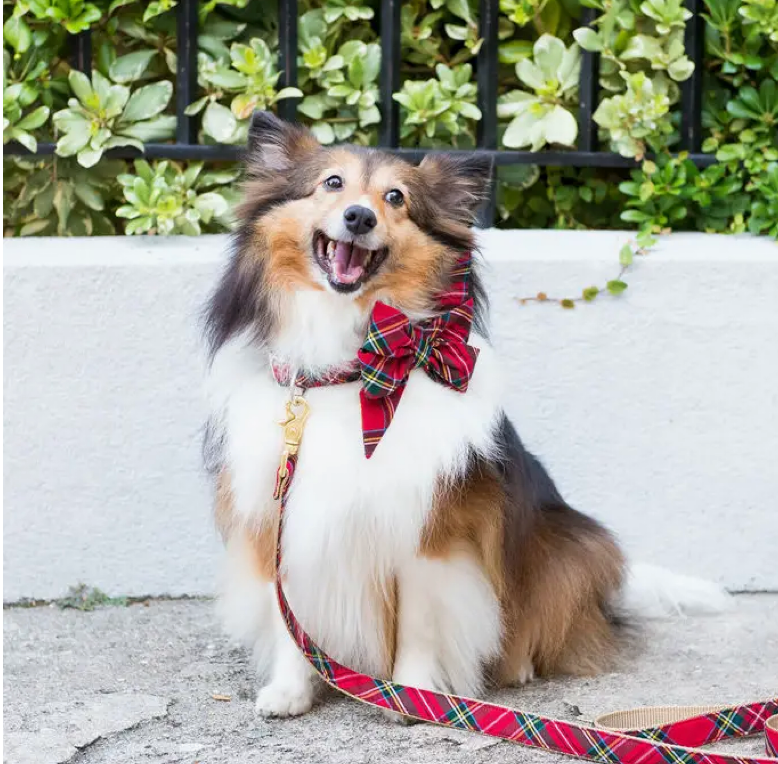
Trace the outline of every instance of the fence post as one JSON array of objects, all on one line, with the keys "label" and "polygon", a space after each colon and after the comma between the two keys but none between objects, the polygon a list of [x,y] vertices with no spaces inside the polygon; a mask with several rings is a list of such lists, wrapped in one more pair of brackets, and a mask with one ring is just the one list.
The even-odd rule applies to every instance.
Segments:
[{"label": "fence post", "polygon": [[92,57],[91,44],[91,31],[87,30],[71,36],[69,41],[71,46],[71,63],[73,68],[86,74],[91,78],[91,72],[92,68],[91,61]]},{"label": "fence post", "polygon": [[401,0],[381,0],[380,18],[381,61],[380,84],[381,122],[379,128],[379,146],[387,148],[396,148],[399,144],[399,107],[393,96],[401,87],[400,76],[401,41]]},{"label": "fence post", "polygon": [[[280,87],[297,87],[297,56],[298,34],[297,22],[298,14],[298,5],[297,0],[279,0],[278,6],[279,22],[279,70],[281,74]],[[296,121],[298,98],[287,98],[278,102],[278,111],[280,116],[288,121]]]},{"label": "fence post", "polygon": [[198,121],[196,117],[187,116],[184,111],[197,97],[198,7],[197,0],[180,0],[176,8],[177,33],[176,96],[176,143],[189,145],[197,143]]},{"label": "fence post", "polygon": [[[497,149],[497,135],[498,59],[498,42],[499,0],[479,0],[479,36],[482,40],[477,61],[477,93],[478,105],[482,115],[477,127],[477,147],[492,150]],[[494,225],[496,210],[497,176],[494,163],[491,170],[488,197],[478,214],[478,226],[484,228]]]},{"label": "fence post", "polygon": [[[579,83],[578,144],[579,151],[592,152],[597,151],[597,127],[592,118],[597,105],[599,86],[599,54],[582,50],[581,57],[581,66]],[[590,26],[596,17],[596,10],[584,7],[581,20],[582,26]]]},{"label": "fence post", "polygon": [[701,123],[702,111],[703,69],[704,45],[704,20],[701,13],[701,0],[686,0],[686,7],[694,15],[686,22],[685,37],[685,48],[687,56],[694,62],[694,69],[691,77],[681,84],[681,148],[692,153],[697,153],[701,151],[702,141],[702,127]]}]

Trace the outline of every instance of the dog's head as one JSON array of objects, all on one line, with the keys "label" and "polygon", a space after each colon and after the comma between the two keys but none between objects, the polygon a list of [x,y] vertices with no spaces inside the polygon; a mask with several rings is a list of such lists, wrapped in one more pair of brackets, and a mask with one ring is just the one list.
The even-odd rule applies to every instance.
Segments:
[{"label": "dog's head", "polygon": [[412,316],[435,312],[435,296],[445,288],[451,271],[462,252],[474,249],[471,225],[488,188],[490,161],[476,156],[428,155],[417,167],[380,150],[341,146],[323,148],[305,127],[284,122],[270,113],[256,112],[251,121],[243,202],[237,211],[240,225],[236,268],[244,275],[240,287],[246,292],[248,279],[255,285],[250,289],[276,305],[287,294],[305,290],[328,292],[368,312],[377,300],[392,304]]}]

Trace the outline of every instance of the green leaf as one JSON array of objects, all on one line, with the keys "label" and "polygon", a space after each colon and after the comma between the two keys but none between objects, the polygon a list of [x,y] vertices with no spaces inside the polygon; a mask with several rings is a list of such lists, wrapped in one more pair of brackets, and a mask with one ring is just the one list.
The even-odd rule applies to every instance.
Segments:
[{"label": "green leaf", "polygon": [[546,116],[543,120],[545,136],[546,142],[570,146],[574,144],[577,136],[578,124],[576,119],[571,113],[561,106],[556,105]]},{"label": "green leaf", "polygon": [[97,149],[85,148],[77,153],[77,160],[80,165],[87,168],[94,166],[100,159],[103,152],[102,148]]},{"label": "green leaf", "polygon": [[459,111],[462,116],[476,121],[481,119],[482,115],[480,110],[473,104],[463,102],[459,104]]},{"label": "green leaf", "polygon": [[122,122],[136,122],[146,120],[157,115],[165,109],[171,99],[174,87],[170,81],[160,81],[144,86],[132,93],[122,113]]},{"label": "green leaf", "polygon": [[231,183],[237,179],[240,175],[240,169],[236,168],[231,170],[219,170],[207,172],[199,176],[197,188],[206,188],[210,186],[221,185]]},{"label": "green leaf", "polygon": [[177,4],[176,0],[161,0],[149,3],[144,12],[143,19],[144,24],[154,17],[170,10],[176,6]]},{"label": "green leaf", "polygon": [[512,40],[498,46],[498,58],[500,63],[509,64],[515,64],[524,59],[532,56],[532,43],[525,40]]},{"label": "green leaf", "polygon": [[575,303],[572,299],[566,298],[561,300],[560,299],[560,304],[563,308],[568,309],[575,309]]},{"label": "green leaf", "polygon": [[353,87],[349,85],[341,84],[343,85],[336,85],[332,87],[327,90],[327,95],[333,98],[344,98],[353,92]]},{"label": "green leaf", "polygon": [[83,122],[84,129],[79,129],[68,132],[59,139],[56,146],[56,154],[63,157],[73,156],[85,147],[89,142],[90,138],[88,122]]},{"label": "green leaf", "polygon": [[688,79],[692,74],[694,70],[694,63],[689,59],[684,57],[675,61],[668,66],[668,73],[672,79],[677,82],[682,82]]},{"label": "green leaf", "polygon": [[503,143],[506,147],[519,149],[531,144],[533,140],[533,128],[537,121],[536,117],[528,111],[524,111],[513,119],[507,128],[503,136]]},{"label": "green leaf", "polygon": [[148,216],[142,216],[128,222],[125,227],[125,232],[127,235],[140,234],[148,232],[152,228],[154,221],[153,217]]},{"label": "green leaf", "polygon": [[544,77],[550,79],[556,77],[564,56],[566,49],[564,43],[554,36],[548,34],[544,34],[534,43],[533,50],[535,63]]},{"label": "green leaf", "polygon": [[540,176],[540,171],[538,165],[524,164],[516,164],[497,167],[497,172],[499,181],[520,188],[528,188],[535,184]]},{"label": "green leaf", "polygon": [[20,232],[20,236],[31,236],[42,232],[48,228],[51,222],[47,220],[34,220],[21,227]]},{"label": "green leaf", "polygon": [[280,100],[288,98],[302,98],[304,94],[299,88],[293,87],[285,87],[280,90],[276,95],[276,100]]},{"label": "green leaf", "polygon": [[524,112],[530,105],[539,101],[538,97],[532,94],[517,90],[514,90],[499,97],[497,109],[498,117],[503,118],[516,116]]},{"label": "green leaf", "polygon": [[600,52],[603,48],[602,42],[596,31],[587,27],[575,29],[572,36],[582,49],[592,52]]},{"label": "green leaf", "polygon": [[311,96],[306,96],[298,106],[298,111],[314,120],[320,120],[322,117],[327,107],[325,100],[321,95],[315,95]]},{"label": "green leaf", "polygon": [[649,219],[649,216],[645,213],[638,210],[631,209],[623,211],[620,215],[620,218],[625,221],[630,222],[643,222]]},{"label": "green leaf", "polygon": [[237,126],[237,121],[231,110],[215,102],[211,102],[206,109],[202,119],[203,130],[216,141],[220,143],[228,143],[233,139]]},{"label": "green leaf", "polygon": [[327,145],[332,144],[335,140],[335,135],[332,126],[325,122],[317,123],[311,126],[311,131],[316,139],[323,145]]},{"label": "green leaf", "polygon": [[33,130],[42,126],[48,118],[50,109],[45,106],[40,106],[26,116],[16,124],[16,128],[24,130]]},{"label": "green leaf", "polygon": [[467,27],[458,25],[449,24],[445,24],[444,27],[446,34],[450,39],[461,41],[466,40],[468,36],[468,31]]},{"label": "green leaf", "polygon": [[55,187],[53,183],[50,183],[46,188],[35,196],[33,206],[36,216],[40,218],[46,218],[50,213],[53,207],[53,202]]},{"label": "green leaf", "polygon": [[348,78],[354,87],[361,87],[363,82],[364,72],[363,59],[360,57],[355,56],[348,65]]},{"label": "green leaf", "polygon": [[335,123],[333,127],[335,139],[337,141],[346,141],[355,133],[357,126],[356,120],[355,122]]},{"label": "green leaf", "polygon": [[473,22],[467,0],[446,0],[446,7],[451,13],[469,23]]},{"label": "green leaf", "polygon": [[93,187],[85,183],[78,183],[74,185],[75,195],[88,207],[93,210],[99,211],[104,209],[105,205],[103,198]]},{"label": "green leaf", "polygon": [[206,105],[210,100],[208,96],[205,96],[188,105],[184,111],[185,114],[189,116],[193,116],[199,113]]},{"label": "green leaf", "polygon": [[108,11],[109,15],[113,13],[117,9],[124,6],[131,5],[139,0],[113,0],[110,5]]},{"label": "green leaf", "polygon": [[155,56],[157,52],[156,50],[140,50],[125,55],[118,58],[112,63],[109,70],[110,78],[114,81],[121,84],[133,82],[141,78],[147,71],[149,64]]},{"label": "green leaf", "polygon": [[619,280],[612,280],[607,282],[606,287],[610,294],[614,295],[618,295],[624,292],[629,286],[624,282]]},{"label": "green leaf", "polygon": [[53,197],[53,205],[57,212],[59,223],[59,229],[65,229],[68,219],[75,203],[73,188],[67,181],[59,181],[56,185]]},{"label": "green leaf", "polygon": [[619,256],[619,261],[621,266],[626,267],[632,265],[633,261],[634,254],[631,245],[628,243],[623,245],[620,251]]},{"label": "green leaf", "polygon": [[379,45],[375,44],[368,45],[363,65],[364,66],[363,83],[363,87],[377,80],[380,71],[381,63],[381,50]]},{"label": "green leaf", "polygon": [[68,81],[71,89],[82,105],[87,106],[88,102],[94,97],[94,91],[88,77],[82,72],[72,69],[68,76]]},{"label": "green leaf", "polygon": [[[112,135],[105,143],[103,147],[104,150],[122,146],[133,146],[142,152],[144,150],[142,141],[123,135]],[[141,123],[136,123],[135,128],[139,125],[149,125],[148,121]]]},{"label": "green leaf", "polygon": [[208,76],[209,82],[218,88],[230,91],[245,89],[249,82],[247,75],[237,71],[231,70],[224,70],[211,73]]},{"label": "green leaf", "polygon": [[723,146],[717,151],[716,156],[717,160],[721,162],[725,162],[737,160],[742,160],[745,156],[745,147],[740,144],[728,144]]},{"label": "green leaf", "polygon": [[359,109],[359,117],[360,127],[365,127],[372,124],[379,124],[381,120],[381,116],[380,111],[377,106],[373,106],[366,109]]},{"label": "green leaf", "polygon": [[32,42],[32,34],[30,29],[21,17],[12,16],[3,24],[3,39],[19,54],[26,52],[29,48]]},{"label": "green leaf", "polygon": [[34,153],[37,149],[37,141],[32,135],[20,129],[14,128],[10,134],[11,138],[17,141],[30,151]]},{"label": "green leaf", "polygon": [[728,101],[726,108],[727,112],[738,118],[743,119],[751,120],[760,118],[761,114],[757,111],[752,110],[751,108],[747,107],[742,98]]},{"label": "green leaf", "polygon": [[111,141],[120,139],[123,136],[127,136],[143,143],[148,142],[164,140],[171,138],[175,131],[177,121],[175,116],[160,115],[152,119],[121,126],[121,136],[114,136]]},{"label": "green leaf", "polygon": [[598,295],[600,290],[595,286],[591,286],[583,290],[582,295],[585,300],[589,302],[593,301]]}]

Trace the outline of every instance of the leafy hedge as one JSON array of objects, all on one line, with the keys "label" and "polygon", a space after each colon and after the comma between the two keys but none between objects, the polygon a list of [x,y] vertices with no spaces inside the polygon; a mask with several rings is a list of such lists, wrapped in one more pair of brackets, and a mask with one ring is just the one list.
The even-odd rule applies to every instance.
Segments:
[{"label": "leafy hedge", "polygon": [[[576,145],[580,48],[599,52],[601,96],[594,116],[603,147],[643,161],[635,171],[518,166],[499,168],[498,217],[504,227],[599,228],[633,226],[645,231],[690,230],[764,233],[778,238],[778,0],[705,0],[704,151],[715,154],[719,163],[700,172],[683,154],[671,157],[678,143],[680,83],[692,75],[693,65],[684,52],[683,37],[689,14],[681,0],[499,0],[499,145],[536,151]],[[37,141],[57,141],[57,158],[4,158],[4,235],[216,232],[227,227],[239,171],[234,165],[110,160],[102,156],[107,149],[173,138],[176,47],[174,1],[140,2],[133,0],[17,0],[3,3],[3,137],[34,149]],[[200,116],[202,143],[243,143],[252,110],[274,108],[282,98],[299,98],[298,113],[324,144],[341,141],[375,145],[380,115],[377,105],[380,55],[376,0],[302,0],[299,22],[299,88],[278,88],[276,2],[201,0],[198,75],[201,96],[187,111]],[[468,148],[474,146],[478,119],[474,65],[479,46],[476,0],[410,0],[402,5],[403,87],[394,97],[400,105],[403,146]],[[94,55],[92,77],[70,69],[66,35],[91,29]],[[590,29],[580,27],[582,5],[598,9],[597,19]]]}]

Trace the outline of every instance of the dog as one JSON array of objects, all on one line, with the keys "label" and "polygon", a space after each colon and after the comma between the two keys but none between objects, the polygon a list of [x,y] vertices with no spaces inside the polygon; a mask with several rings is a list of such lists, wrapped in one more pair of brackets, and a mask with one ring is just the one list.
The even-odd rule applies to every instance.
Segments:
[{"label": "dog", "polygon": [[[554,674],[592,675],[612,665],[624,642],[625,624],[636,616],[721,610],[727,595],[712,583],[628,564],[614,536],[597,521],[568,506],[538,459],[526,450],[502,406],[500,361],[488,342],[486,298],[477,260],[472,260],[467,287],[473,322],[466,343],[476,358],[465,392],[441,384],[420,368],[411,372],[392,420],[369,459],[363,449],[359,381],[306,390],[310,413],[284,518],[282,579],[291,607],[314,641],[336,660],[359,671],[423,688],[477,697],[489,684],[516,685]],[[283,442],[280,426],[289,392],[273,373],[278,364],[318,379],[355,362],[376,304],[392,306],[415,324],[433,317],[459,263],[477,250],[473,222],[490,184],[490,162],[476,155],[429,154],[417,165],[376,149],[319,145],[307,128],[259,111],[250,122],[245,184],[231,256],[207,309],[209,423],[208,452],[216,483],[215,518],[227,549],[220,608],[228,634],[252,648],[260,683],[255,710],[262,716],[295,716],[310,710],[315,699],[315,674],[290,638],[276,602],[274,584],[278,507],[272,496]]]}]

